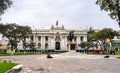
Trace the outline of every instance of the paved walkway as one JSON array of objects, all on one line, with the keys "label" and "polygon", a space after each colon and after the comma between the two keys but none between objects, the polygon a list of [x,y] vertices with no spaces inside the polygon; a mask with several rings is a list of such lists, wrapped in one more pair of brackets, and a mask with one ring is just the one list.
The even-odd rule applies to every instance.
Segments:
[{"label": "paved walkway", "polygon": [[113,55],[110,56],[110,58],[104,58],[104,55],[90,55],[82,54],[73,52],[69,52],[67,53],[57,54],[53,54],[53,59],[47,59],[46,56],[48,55],[32,55],[16,56],[12,56],[0,57],[0,59],[10,59],[14,62],[16,62],[20,63],[24,65],[23,70],[20,72],[18,73],[120,73],[120,59],[118,59]]},{"label": "paved walkway", "polygon": [[[53,55],[54,57],[65,58],[72,58],[85,59],[103,59],[105,58],[103,57],[107,55],[92,55],[85,54],[74,52],[69,52],[65,53],[57,54]],[[114,55],[110,55],[109,59],[116,59],[116,56]]]}]

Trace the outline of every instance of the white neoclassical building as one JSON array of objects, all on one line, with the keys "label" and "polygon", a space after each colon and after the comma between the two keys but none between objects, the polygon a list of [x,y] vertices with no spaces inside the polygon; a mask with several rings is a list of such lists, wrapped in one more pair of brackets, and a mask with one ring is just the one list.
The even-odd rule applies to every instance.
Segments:
[{"label": "white neoclassical building", "polygon": [[32,39],[30,40],[33,41],[36,45],[37,49],[44,50],[50,50],[61,51],[65,51],[76,50],[77,47],[78,49],[78,44],[79,44],[83,41],[87,41],[87,32],[85,31],[78,30],[74,30],[74,38],[71,43],[68,39],[69,33],[71,30],[66,30],[63,25],[62,27],[57,26],[55,27],[53,26],[49,29],[45,29],[33,30],[32,33],[31,37],[28,39]]}]

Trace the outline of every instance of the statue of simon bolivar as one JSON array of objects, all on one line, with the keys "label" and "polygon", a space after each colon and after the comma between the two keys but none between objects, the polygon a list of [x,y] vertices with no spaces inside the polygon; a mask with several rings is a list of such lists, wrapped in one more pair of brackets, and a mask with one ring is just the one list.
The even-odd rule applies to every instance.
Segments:
[{"label": "statue of simon bolivar", "polygon": [[74,38],[74,31],[70,31],[69,34],[68,38],[71,43]]}]

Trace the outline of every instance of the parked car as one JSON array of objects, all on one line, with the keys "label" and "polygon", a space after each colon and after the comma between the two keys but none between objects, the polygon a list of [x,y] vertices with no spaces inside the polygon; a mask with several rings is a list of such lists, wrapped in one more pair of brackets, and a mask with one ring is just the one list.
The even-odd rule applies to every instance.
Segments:
[{"label": "parked car", "polygon": [[95,50],[95,52],[100,53],[104,52],[104,50]]}]

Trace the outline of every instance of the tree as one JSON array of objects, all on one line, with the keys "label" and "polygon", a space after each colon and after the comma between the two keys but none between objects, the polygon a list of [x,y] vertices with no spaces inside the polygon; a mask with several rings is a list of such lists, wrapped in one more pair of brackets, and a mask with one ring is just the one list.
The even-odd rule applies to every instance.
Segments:
[{"label": "tree", "polygon": [[23,47],[26,48],[26,39],[27,35],[32,33],[32,31],[30,27],[28,26],[18,26],[16,32],[18,32],[17,35],[19,38],[20,39],[24,40],[23,41]]},{"label": "tree", "polygon": [[118,33],[114,30],[110,28],[105,28],[97,32],[95,32],[92,34],[88,36],[88,41],[95,40],[104,40],[108,38],[110,39],[110,40],[114,38],[115,35],[118,35]]},{"label": "tree", "polygon": [[[112,38],[113,39],[115,35],[119,34],[118,33],[112,29],[110,28],[105,28],[97,32],[95,32],[92,34],[88,36],[88,42],[91,43],[92,46],[92,42],[95,41],[99,44],[101,49],[102,49],[103,46],[105,49],[105,45],[106,41],[104,40],[109,39],[110,39],[110,43]],[[99,42],[100,40],[101,42],[102,43]]]},{"label": "tree", "polygon": [[111,38],[112,40],[116,34],[117,36],[117,32],[110,28],[106,28],[102,29],[100,32],[99,30],[99,35],[100,39],[104,40],[105,42],[105,39],[109,38],[111,42]]},{"label": "tree", "polygon": [[86,42],[82,42],[77,46],[80,46],[82,48],[88,47],[90,45]]},{"label": "tree", "polygon": [[11,8],[11,6],[13,2],[10,0],[0,0],[0,17],[3,13],[4,15],[5,10],[7,10],[10,6]]},{"label": "tree", "polygon": [[111,40],[112,38],[113,40],[114,36],[118,35],[118,33],[112,29],[110,28],[106,28],[102,29],[99,33],[100,38],[101,37],[100,39],[102,40],[102,44],[104,49],[109,50],[111,48],[107,48],[107,44],[108,42],[105,40],[109,39],[110,41],[109,42],[110,44]]},{"label": "tree", "polygon": [[0,33],[2,33],[4,25],[1,23],[0,26]]},{"label": "tree", "polygon": [[99,31],[97,32],[92,33],[94,34],[88,35],[88,41],[91,41],[95,39],[95,40],[99,40],[100,39],[99,35]]},{"label": "tree", "polygon": [[104,10],[110,12],[109,15],[112,19],[115,19],[118,23],[120,27],[120,0],[97,0],[96,3],[96,4],[100,5],[101,10]]},{"label": "tree", "polygon": [[5,24],[7,25],[2,24],[1,25],[0,29],[1,29],[0,33],[3,34],[3,37],[7,37],[9,40],[9,44],[11,44],[11,48],[14,49],[16,46],[17,45],[15,39],[16,41],[15,33],[13,33],[17,25],[15,24]]},{"label": "tree", "polygon": [[9,24],[4,25],[2,24],[0,25],[0,29],[2,29],[0,32],[1,34],[2,32],[3,36],[8,38],[10,42],[11,46],[12,49],[16,49],[17,45],[17,43],[19,40],[23,40],[24,41],[26,37],[26,35],[30,34],[32,31],[30,27],[28,26],[21,26],[17,24],[13,23],[11,23]]}]

